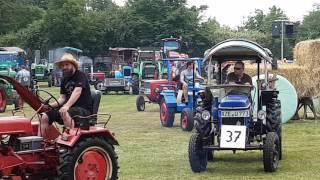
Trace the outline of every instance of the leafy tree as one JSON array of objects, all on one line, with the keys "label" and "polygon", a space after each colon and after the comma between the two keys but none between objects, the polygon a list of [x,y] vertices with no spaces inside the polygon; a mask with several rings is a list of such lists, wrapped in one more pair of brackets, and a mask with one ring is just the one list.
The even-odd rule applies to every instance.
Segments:
[{"label": "leafy tree", "polygon": [[24,3],[24,1],[14,0],[10,1],[0,1],[0,34],[5,34],[11,32],[15,32],[19,30],[20,29],[27,27],[27,25],[32,23],[33,21],[42,19],[44,12],[43,10],[37,7],[27,4]]},{"label": "leafy tree", "polygon": [[315,3],[314,8],[308,15],[307,14],[304,18],[301,25],[299,26],[298,31],[298,39],[301,40],[311,39],[315,39],[320,37],[320,4],[316,4]]}]

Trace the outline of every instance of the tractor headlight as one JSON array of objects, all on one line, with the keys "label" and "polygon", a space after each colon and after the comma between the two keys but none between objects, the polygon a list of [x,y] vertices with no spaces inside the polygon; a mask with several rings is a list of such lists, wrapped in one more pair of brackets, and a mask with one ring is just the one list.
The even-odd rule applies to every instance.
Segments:
[{"label": "tractor headlight", "polygon": [[208,119],[209,121],[211,116],[209,111],[205,110],[204,110],[201,115],[202,119],[203,119],[207,121]]},{"label": "tractor headlight", "polygon": [[259,110],[257,115],[258,119],[263,120],[267,119],[266,118],[266,112],[264,110],[260,110],[260,112]]}]

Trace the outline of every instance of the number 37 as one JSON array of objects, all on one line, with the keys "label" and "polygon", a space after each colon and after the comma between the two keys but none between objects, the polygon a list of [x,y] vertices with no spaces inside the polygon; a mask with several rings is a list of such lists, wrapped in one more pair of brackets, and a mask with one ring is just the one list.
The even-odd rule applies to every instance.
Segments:
[{"label": "number 37", "polygon": [[239,138],[241,134],[241,131],[233,131],[235,132],[229,131],[227,131],[225,132],[229,133],[228,139],[226,139],[226,142],[232,142],[230,141],[236,142],[237,142],[237,141]]}]

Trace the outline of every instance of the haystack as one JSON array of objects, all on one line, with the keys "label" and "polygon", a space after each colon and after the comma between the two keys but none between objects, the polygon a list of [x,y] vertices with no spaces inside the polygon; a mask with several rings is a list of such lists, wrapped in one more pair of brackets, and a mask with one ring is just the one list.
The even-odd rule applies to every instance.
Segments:
[{"label": "haystack", "polygon": [[[320,95],[319,88],[320,90],[320,68],[315,68],[311,69],[304,66],[300,66],[296,64],[279,64],[277,70],[273,70],[271,69],[271,65],[268,65],[268,73],[271,74],[277,74],[282,76],[289,80],[293,85],[296,89],[299,97],[315,97]],[[245,67],[245,72],[251,76],[253,76],[257,75],[257,66],[254,64],[246,64]],[[263,67],[260,67],[260,73],[263,74],[264,72]]]},{"label": "haystack", "polygon": [[311,68],[313,68],[320,67],[320,39],[315,39],[317,40],[312,40],[302,41],[296,44],[295,48],[294,49],[294,58],[297,65],[304,66]]}]

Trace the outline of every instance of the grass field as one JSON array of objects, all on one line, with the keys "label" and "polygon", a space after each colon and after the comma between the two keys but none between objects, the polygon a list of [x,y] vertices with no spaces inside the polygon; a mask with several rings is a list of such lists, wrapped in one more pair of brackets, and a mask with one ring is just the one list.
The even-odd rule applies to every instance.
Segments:
[{"label": "grass field", "polygon": [[[99,111],[99,113],[112,113],[112,118],[107,126],[115,133],[120,145],[116,148],[119,158],[120,171],[119,174],[119,179],[133,180],[138,179],[146,179],[150,180],[159,179],[166,179],[170,180],[177,179],[291,179],[320,179],[320,122],[306,120],[291,122],[283,125],[283,144],[284,156],[276,173],[265,173],[263,170],[262,155],[262,151],[252,151],[244,152],[238,151],[235,155],[230,151],[226,151],[216,152],[214,162],[209,162],[207,171],[203,173],[193,173],[190,168],[188,158],[188,145],[191,132],[182,132],[180,128],[180,114],[176,114],[174,128],[165,128],[161,126],[159,119],[159,109],[157,105],[146,105],[146,112],[137,112],[135,105],[135,96],[129,95],[103,95]],[[26,115],[30,118],[33,112],[29,108],[25,108]],[[51,87],[50,91],[57,95],[59,89]],[[10,115],[11,106],[9,106],[8,111],[0,116]]]}]

